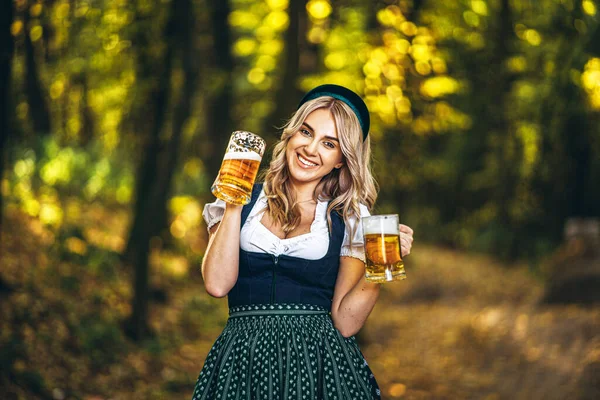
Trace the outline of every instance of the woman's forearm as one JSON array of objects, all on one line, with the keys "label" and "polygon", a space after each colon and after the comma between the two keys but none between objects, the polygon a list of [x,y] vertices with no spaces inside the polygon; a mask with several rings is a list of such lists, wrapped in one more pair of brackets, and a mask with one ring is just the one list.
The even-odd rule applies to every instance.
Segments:
[{"label": "woman's forearm", "polygon": [[356,334],[363,326],[374,307],[379,295],[380,288],[380,284],[367,282],[363,275],[354,286],[343,298],[336,310],[332,310],[332,316],[335,326],[345,338]]},{"label": "woman's forearm", "polygon": [[235,284],[237,280],[239,268],[239,247],[240,237],[241,215],[242,206],[235,206],[227,204],[224,216],[215,233],[211,235],[202,263],[202,274],[207,292],[214,297],[225,297]]}]

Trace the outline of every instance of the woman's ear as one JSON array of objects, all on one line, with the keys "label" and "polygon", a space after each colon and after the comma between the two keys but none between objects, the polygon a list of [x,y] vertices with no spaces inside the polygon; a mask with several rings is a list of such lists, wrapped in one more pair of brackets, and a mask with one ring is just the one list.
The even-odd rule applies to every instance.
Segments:
[{"label": "woman's ear", "polygon": [[334,166],[334,168],[339,169],[345,164],[342,162],[339,163]]}]

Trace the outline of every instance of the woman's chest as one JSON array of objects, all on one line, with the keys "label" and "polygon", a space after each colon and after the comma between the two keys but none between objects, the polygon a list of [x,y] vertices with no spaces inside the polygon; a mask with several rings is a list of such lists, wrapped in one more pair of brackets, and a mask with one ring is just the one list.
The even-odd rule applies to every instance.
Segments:
[{"label": "woman's chest", "polygon": [[263,220],[257,216],[256,218],[248,219],[241,230],[240,243],[242,250],[249,252],[260,252],[269,254],[275,256],[283,255],[300,258],[307,260],[317,260],[322,258],[328,253],[330,242],[330,236],[326,220],[318,219],[309,224],[307,223],[302,223],[294,230],[295,234],[287,236],[286,238],[282,228],[274,229],[268,226],[269,220]]},{"label": "woman's chest", "polygon": [[307,234],[311,232],[311,228],[315,223],[315,207],[310,208],[301,209],[300,221],[298,225],[291,230],[286,231],[282,225],[276,221],[266,212],[264,212],[259,222],[274,235],[281,240],[290,239],[290,240],[296,237]]}]

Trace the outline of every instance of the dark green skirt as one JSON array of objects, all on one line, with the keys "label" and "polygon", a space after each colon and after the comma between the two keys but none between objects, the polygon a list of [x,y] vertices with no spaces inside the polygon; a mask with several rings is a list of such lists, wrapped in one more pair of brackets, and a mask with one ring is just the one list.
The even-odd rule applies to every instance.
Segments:
[{"label": "dark green skirt", "polygon": [[334,326],[328,311],[319,306],[275,304],[243,306],[230,308],[230,316],[224,329],[210,351],[196,383],[193,400],[212,399],[308,399],[380,399],[378,386],[354,338],[344,338]]}]

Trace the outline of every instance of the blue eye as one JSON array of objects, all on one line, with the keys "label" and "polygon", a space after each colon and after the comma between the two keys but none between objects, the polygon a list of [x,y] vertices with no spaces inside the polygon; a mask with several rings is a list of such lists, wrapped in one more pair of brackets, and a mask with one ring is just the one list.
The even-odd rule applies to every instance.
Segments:
[{"label": "blue eye", "polygon": [[324,145],[329,148],[332,149],[336,148],[335,147],[335,145],[331,142],[324,142]]},{"label": "blue eye", "polygon": [[300,128],[300,132],[304,135],[307,136],[311,136],[311,132],[306,129],[302,128],[301,130]]}]

